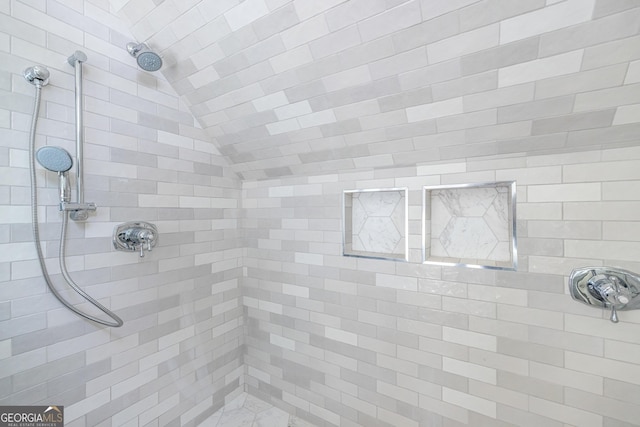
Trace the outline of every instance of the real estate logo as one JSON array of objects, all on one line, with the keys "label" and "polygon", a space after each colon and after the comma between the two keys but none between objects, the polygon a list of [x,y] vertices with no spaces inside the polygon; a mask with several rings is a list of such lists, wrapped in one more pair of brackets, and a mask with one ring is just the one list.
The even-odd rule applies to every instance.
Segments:
[{"label": "real estate logo", "polygon": [[64,427],[64,406],[0,406],[0,427]]}]

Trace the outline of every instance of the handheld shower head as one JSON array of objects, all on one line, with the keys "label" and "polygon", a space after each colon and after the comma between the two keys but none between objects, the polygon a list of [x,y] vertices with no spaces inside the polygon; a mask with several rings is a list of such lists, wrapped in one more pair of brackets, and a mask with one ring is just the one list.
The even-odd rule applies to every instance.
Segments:
[{"label": "handheld shower head", "polygon": [[158,71],[162,66],[163,62],[161,57],[157,54],[149,49],[148,45],[144,43],[138,44],[134,42],[131,42],[126,45],[127,50],[132,56],[136,58],[139,67],[146,71]]},{"label": "handheld shower head", "polygon": [[73,162],[69,153],[61,147],[50,146],[46,146],[39,149],[36,153],[36,157],[39,163],[46,169],[54,172],[63,173],[71,169]]},{"label": "handheld shower head", "polygon": [[51,146],[46,146],[39,149],[36,153],[36,158],[41,165],[46,169],[53,172],[57,172],[59,177],[59,194],[61,202],[69,202],[71,198],[71,194],[70,183],[68,177],[68,172],[71,168],[73,164],[72,158],[68,152],[62,148]]}]

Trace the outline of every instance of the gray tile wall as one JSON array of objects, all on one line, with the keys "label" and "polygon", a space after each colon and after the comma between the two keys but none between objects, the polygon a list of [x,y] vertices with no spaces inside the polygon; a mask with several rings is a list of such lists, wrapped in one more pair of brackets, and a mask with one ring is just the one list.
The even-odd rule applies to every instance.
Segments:
[{"label": "gray tile wall", "polygon": [[[607,313],[578,304],[569,297],[566,284],[571,268],[588,265],[616,265],[640,271],[637,215],[639,151],[637,65],[639,49],[637,7],[623,2],[534,1],[513,3],[471,0],[456,2],[421,1],[422,23],[395,20],[408,29],[369,26],[390,3],[376,2],[377,12],[351,0],[325,12],[329,26],[349,15],[362,37],[380,38],[353,47],[345,35],[347,54],[320,59],[294,69],[292,88],[284,91],[290,102],[308,102],[312,112],[332,109],[339,124],[321,124],[315,140],[307,135],[296,137],[299,162],[291,156],[280,159],[297,178],[243,182],[248,244],[244,286],[247,321],[247,383],[249,391],[323,426],[628,426],[637,424],[640,407],[633,397],[640,393],[638,373],[638,312],[625,312],[621,324],[610,324]],[[516,179],[518,186],[518,272],[472,270],[421,265],[421,189],[423,185],[471,183]],[[409,187],[410,263],[405,263],[341,257],[341,191],[348,189],[405,187]],[[246,177],[269,177],[264,169],[278,153],[272,150],[250,165],[240,155],[234,167]],[[410,19],[412,2],[396,2],[397,12]],[[268,124],[268,131],[297,132]],[[347,86],[353,77],[363,83],[357,88]]]},{"label": "gray tile wall", "polygon": [[[312,0],[139,1],[135,0],[14,0],[0,4],[0,291],[0,404],[65,404],[70,426],[193,426],[244,388],[317,424],[335,426],[630,426],[638,423],[640,390],[638,312],[624,312],[618,325],[609,324],[606,314],[571,301],[565,281],[573,266],[617,265],[640,272],[638,109],[640,73],[638,5],[631,1],[589,0],[542,1]],[[21,78],[23,68],[41,62],[52,70],[51,84],[44,91],[38,142],[73,149],[73,77],[65,58],[77,48],[86,52],[86,197],[101,207],[87,223],[70,225],[68,263],[75,278],[127,320],[124,329],[105,330],[78,320],[51,297],[39,276],[29,227],[27,139],[34,89]],[[420,265],[421,186],[514,179],[518,182],[519,272],[473,270]],[[410,262],[403,263],[341,257],[341,195],[343,189],[409,187]],[[112,226],[133,219],[154,221],[161,229],[161,245],[144,259],[110,249]],[[59,221],[53,176],[39,171],[42,227],[50,268],[55,274]],[[140,73],[124,47],[136,35],[166,48],[164,74]],[[194,124],[195,115],[208,134]],[[247,179],[241,184],[231,171]]]},{"label": "gray tile wall", "polygon": [[355,0],[284,0],[164,1],[112,0],[113,7],[123,16],[139,39],[147,40],[162,51],[171,64],[164,73],[208,133],[216,138],[222,152],[233,161],[232,169],[248,180],[414,165],[422,161],[456,159],[510,153],[534,154],[636,145],[638,131],[638,55],[640,11],[637,2],[621,0]]},{"label": "gray tile wall", "polygon": [[[624,426],[638,424],[640,406],[634,397],[640,394],[639,351],[640,311],[622,311],[619,325],[608,321],[609,313],[574,302],[568,294],[567,279],[573,267],[615,265],[639,272],[638,171],[640,167],[640,146],[557,155],[496,157],[406,168],[243,183],[247,248],[244,294],[249,391],[321,426],[391,426],[462,425]],[[476,182],[480,181],[517,180],[518,272],[421,265],[421,184]],[[342,190],[409,186],[409,263],[341,256]]]},{"label": "gray tile wall", "polygon": [[[187,426],[195,424],[224,404],[225,397],[243,391],[243,312],[240,286],[242,275],[242,246],[238,226],[240,183],[162,75],[141,72],[123,46],[134,39],[111,12],[107,1],[53,1],[41,2],[4,1],[0,7],[0,273],[0,405],[64,404],[67,426]],[[35,256],[30,225],[28,155],[28,134],[35,89],[22,78],[22,70],[34,64],[43,64],[51,70],[50,84],[43,89],[37,146],[59,145],[74,153],[74,70],[65,61],[77,48],[86,53],[85,78],[85,171],[86,199],[100,206],[86,223],[70,223],[67,243],[69,272],[82,287],[125,320],[122,329],[102,328],[82,320],[62,306],[45,287]],[[57,212],[56,177],[38,166],[41,229],[47,264],[63,294],[84,310],[92,310],[61,282],[57,260],[61,215]],[[159,226],[159,245],[142,259],[135,253],[114,252],[110,244],[115,224],[133,220],[147,220]]]}]

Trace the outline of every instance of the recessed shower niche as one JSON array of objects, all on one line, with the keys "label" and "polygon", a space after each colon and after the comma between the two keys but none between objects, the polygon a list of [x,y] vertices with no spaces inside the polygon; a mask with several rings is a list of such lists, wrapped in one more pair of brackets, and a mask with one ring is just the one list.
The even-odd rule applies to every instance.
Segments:
[{"label": "recessed shower niche", "polygon": [[391,188],[385,189],[350,190],[344,191],[343,204],[343,255],[361,257],[396,260],[407,260],[408,248],[408,222],[407,215],[408,207],[407,188]]},{"label": "recessed shower niche", "polygon": [[514,181],[488,183],[438,186],[423,186],[423,262],[427,264],[453,265],[477,268],[515,270],[517,266],[516,221],[516,185]]}]

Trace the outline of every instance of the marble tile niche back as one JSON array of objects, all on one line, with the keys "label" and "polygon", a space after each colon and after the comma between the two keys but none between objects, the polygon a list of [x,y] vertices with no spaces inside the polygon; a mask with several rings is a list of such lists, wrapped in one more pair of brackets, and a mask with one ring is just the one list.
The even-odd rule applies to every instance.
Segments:
[{"label": "marble tile niche back", "polygon": [[381,189],[379,190],[349,190],[344,192],[343,232],[344,244],[343,255],[391,259],[407,259],[407,202],[406,189]]},{"label": "marble tile niche back", "polygon": [[515,183],[509,182],[452,186],[424,187],[424,249],[425,262],[464,265],[476,267],[515,269],[516,246],[515,241]]}]

